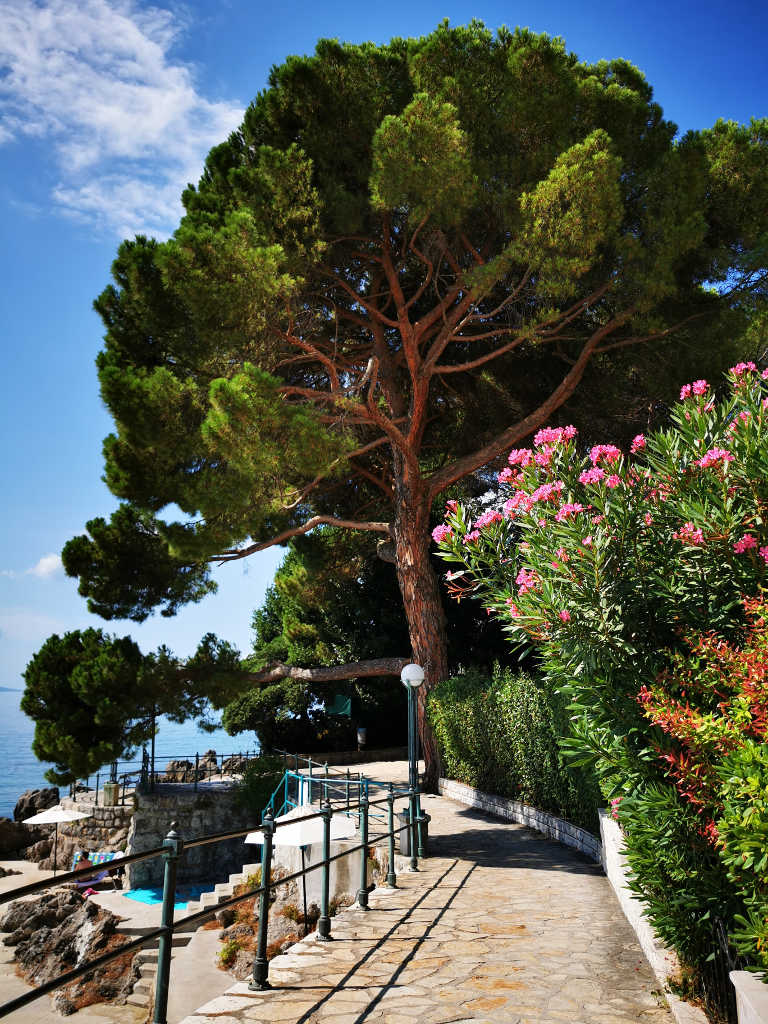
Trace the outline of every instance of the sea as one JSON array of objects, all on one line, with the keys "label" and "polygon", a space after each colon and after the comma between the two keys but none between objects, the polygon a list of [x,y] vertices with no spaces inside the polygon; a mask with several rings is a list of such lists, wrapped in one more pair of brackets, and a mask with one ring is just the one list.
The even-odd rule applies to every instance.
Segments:
[{"label": "sea", "polygon": [[[0,816],[11,818],[18,798],[25,790],[50,786],[43,775],[49,765],[36,759],[32,751],[34,724],[19,708],[22,690],[0,690]],[[155,742],[155,762],[157,770],[162,770],[170,759],[193,759],[196,752],[201,754],[213,748],[220,756],[255,750],[258,746],[253,732],[231,737],[222,728],[212,733],[201,731],[193,721],[179,724],[160,717]],[[61,796],[67,795],[68,787],[60,787]],[[94,785],[95,777],[91,777],[90,784]]]}]

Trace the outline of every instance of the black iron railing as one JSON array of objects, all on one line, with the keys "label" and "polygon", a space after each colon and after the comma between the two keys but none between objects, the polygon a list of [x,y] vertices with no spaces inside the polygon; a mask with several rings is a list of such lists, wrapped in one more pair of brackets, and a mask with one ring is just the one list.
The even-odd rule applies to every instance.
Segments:
[{"label": "black iron railing", "polygon": [[[283,822],[275,822],[269,807],[261,826],[263,835],[260,886],[174,921],[177,866],[185,848],[192,848],[246,836],[252,829],[212,834],[185,842],[177,832],[175,822],[161,847],[123,857],[119,863],[124,866],[161,856],[165,860],[161,925],[150,932],[0,1005],[0,1018],[5,1017],[47,994],[76,980],[117,958],[159,939],[158,964],[153,1024],[167,1024],[167,1007],[171,973],[171,949],[175,929],[201,923],[221,910],[258,896],[259,907],[256,955],[250,987],[255,990],[270,989],[266,954],[269,913],[269,893],[277,887],[303,878],[313,871],[322,870],[320,914],[318,922],[318,941],[330,939],[331,923],[329,908],[330,864],[358,852],[360,858],[360,886],[357,896],[359,907],[368,909],[367,863],[370,847],[387,840],[389,863],[386,884],[395,888],[394,851],[395,836],[409,829],[410,870],[418,870],[417,850],[424,851],[424,837],[430,816],[421,813],[418,790],[396,791],[390,783],[386,795],[370,802],[365,796],[349,808],[345,799],[336,809],[355,811],[358,817],[360,843],[335,855],[330,855],[331,825],[334,807],[327,790],[323,794],[320,810]],[[277,880],[272,880],[273,833],[283,825],[300,823],[319,818],[323,820],[322,857],[317,862]],[[31,883],[1,894],[1,904],[82,879],[82,871],[72,871],[52,879]],[[371,838],[369,834],[370,807],[386,804],[387,830]],[[408,801],[407,822],[396,827],[394,805],[400,798]]]},{"label": "black iron railing", "polygon": [[[155,769],[146,750],[141,760],[125,761],[116,761],[95,774],[94,801],[96,806],[105,801],[104,782],[118,785],[117,797],[121,805],[125,804],[128,790],[139,786],[151,793],[157,784],[170,783],[192,784],[196,792],[199,782],[209,781],[215,776],[238,770],[246,765],[251,760],[260,756],[259,750],[219,754],[207,758],[199,753],[189,754],[158,755],[156,760],[168,762],[178,761],[186,767],[159,771]],[[91,776],[70,785],[70,797],[74,797],[84,789],[90,792]]]}]

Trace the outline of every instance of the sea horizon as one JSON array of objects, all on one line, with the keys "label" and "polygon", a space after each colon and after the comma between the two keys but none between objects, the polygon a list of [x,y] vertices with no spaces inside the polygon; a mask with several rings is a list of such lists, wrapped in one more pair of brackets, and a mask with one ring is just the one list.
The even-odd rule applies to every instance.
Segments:
[{"label": "sea horizon", "polygon": [[[12,818],[14,808],[21,794],[27,790],[53,786],[43,775],[50,764],[38,760],[31,750],[35,723],[23,713],[19,706],[23,690],[0,686],[0,757],[6,769],[0,776],[0,817]],[[259,748],[254,733],[246,733],[232,737],[221,728],[210,734],[199,729],[194,721],[179,724],[160,717],[155,744],[155,762],[157,770],[162,770],[170,759],[194,759],[195,753],[203,753],[212,749],[218,754],[234,754]],[[59,786],[60,797],[68,796],[68,786]],[[141,761],[141,751],[138,750],[135,762],[138,768]],[[102,780],[106,778],[108,767],[101,769]],[[92,787],[95,782],[95,775],[89,780]]]}]

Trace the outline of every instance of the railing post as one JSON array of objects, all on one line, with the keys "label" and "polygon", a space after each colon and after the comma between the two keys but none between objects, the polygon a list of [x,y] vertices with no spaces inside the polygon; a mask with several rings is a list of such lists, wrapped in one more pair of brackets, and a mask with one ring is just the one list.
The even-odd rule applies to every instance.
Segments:
[{"label": "railing post", "polygon": [[311,757],[308,759],[309,779],[309,803],[311,804],[313,801],[313,788],[312,773],[313,765]]},{"label": "railing post", "polygon": [[366,795],[359,805],[359,828],[361,839],[360,864],[360,886],[357,897],[359,908],[368,911],[367,868],[368,822],[369,803]]},{"label": "railing post", "polygon": [[417,820],[418,846],[417,851],[419,860],[425,858],[426,854],[426,846],[424,839],[425,828],[430,820],[430,816],[422,810],[419,797],[417,795]]},{"label": "railing post", "polygon": [[388,828],[389,832],[388,845],[388,857],[389,861],[388,870],[386,878],[386,885],[390,888],[397,888],[397,882],[395,868],[395,845],[394,822],[394,802],[395,798],[394,789],[394,785],[390,782],[387,798],[388,808]]},{"label": "railing post", "polygon": [[350,806],[350,795],[349,791],[351,782],[350,781],[351,775],[350,770],[347,766],[346,773],[346,811],[349,812]]},{"label": "railing post", "polygon": [[273,835],[275,828],[272,811],[268,806],[265,812],[261,827],[264,838],[262,850],[261,873],[261,885],[262,889],[260,897],[256,956],[254,962],[252,978],[248,986],[250,990],[261,991],[271,988],[268,978],[268,961],[266,956],[268,928],[269,905]]},{"label": "railing post", "polygon": [[418,871],[417,850],[417,813],[416,809],[417,805],[417,793],[415,789],[409,789],[409,814],[410,836],[410,849],[411,853],[410,864],[410,870],[414,872]]},{"label": "railing post", "polygon": [[195,757],[194,792],[198,792],[198,782],[199,760],[199,752],[196,752]]},{"label": "railing post", "polygon": [[98,808],[99,792],[100,776],[100,772],[97,772],[96,776],[95,797],[94,806]]},{"label": "railing post", "polygon": [[169,981],[172,946],[177,864],[183,850],[183,842],[176,832],[175,821],[163,843],[165,864],[161,925],[163,932],[159,939],[158,962],[154,1012],[153,1020],[154,1024],[167,1024],[167,1008],[169,989]]},{"label": "railing post", "polygon": [[330,878],[330,839],[332,808],[327,801],[321,808],[323,819],[322,861],[321,911],[317,927],[317,937],[319,941],[331,941],[332,937],[330,933],[331,929],[329,910]]}]

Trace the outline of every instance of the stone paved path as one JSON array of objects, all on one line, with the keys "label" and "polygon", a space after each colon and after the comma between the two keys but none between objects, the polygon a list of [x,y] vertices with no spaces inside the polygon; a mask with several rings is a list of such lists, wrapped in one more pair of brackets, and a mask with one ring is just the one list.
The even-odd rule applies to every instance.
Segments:
[{"label": "stone paved path", "polygon": [[239,983],[183,1020],[183,1024],[291,1023],[296,1024],[458,1024],[469,1021],[511,1024],[672,1024],[673,1019],[657,988],[657,983],[601,870],[571,851],[519,825],[503,822],[440,797],[425,797],[423,803],[430,816],[430,858],[423,860],[418,874],[399,874],[397,890],[377,889],[371,895],[369,913],[353,907],[332,920],[334,941],[320,944],[312,935],[270,964],[271,992],[255,993]]}]

